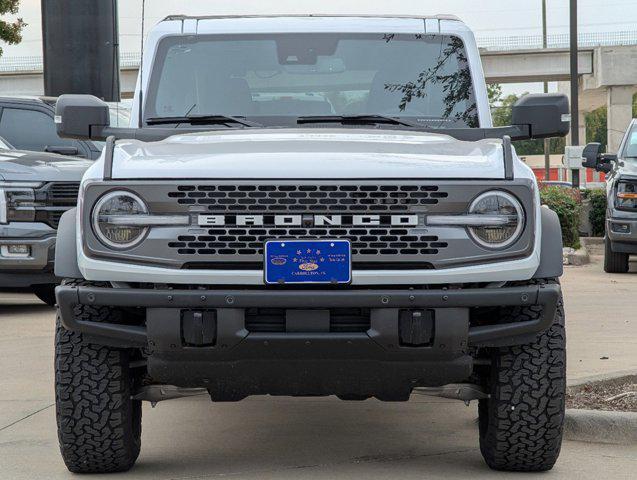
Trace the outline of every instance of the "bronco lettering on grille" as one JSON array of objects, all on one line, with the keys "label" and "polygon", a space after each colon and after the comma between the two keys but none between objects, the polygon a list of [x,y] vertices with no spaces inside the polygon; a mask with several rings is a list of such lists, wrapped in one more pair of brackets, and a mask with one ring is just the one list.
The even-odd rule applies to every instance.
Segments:
[{"label": "bronco lettering on grille", "polygon": [[198,215],[198,226],[222,226],[226,225],[247,226],[263,226],[267,225],[284,226],[340,226],[344,225],[351,226],[371,226],[376,225],[407,226],[415,227],[419,225],[418,215]]}]

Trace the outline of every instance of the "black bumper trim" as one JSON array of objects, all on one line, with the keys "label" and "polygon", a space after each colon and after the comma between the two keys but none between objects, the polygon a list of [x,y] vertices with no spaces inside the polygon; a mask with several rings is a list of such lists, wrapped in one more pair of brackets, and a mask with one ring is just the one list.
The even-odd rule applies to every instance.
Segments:
[{"label": "black bumper trim", "polygon": [[228,290],[224,292],[208,290],[145,290],[141,289],[62,286],[56,288],[56,296],[62,323],[66,329],[117,341],[134,346],[145,346],[149,340],[146,327],[76,320],[73,313],[73,307],[78,304],[121,307],[164,308],[172,309],[187,308],[197,308],[240,309],[253,307],[294,308],[310,309],[315,308],[363,307],[379,309],[414,308],[462,308],[500,306],[524,306],[539,305],[543,307],[542,317],[533,321],[470,327],[467,341],[471,345],[497,345],[508,339],[515,343],[516,338],[539,333],[550,327],[554,318],[560,293],[560,286],[555,284],[508,287],[495,289],[419,290],[398,290],[392,289],[370,290],[315,291]]}]

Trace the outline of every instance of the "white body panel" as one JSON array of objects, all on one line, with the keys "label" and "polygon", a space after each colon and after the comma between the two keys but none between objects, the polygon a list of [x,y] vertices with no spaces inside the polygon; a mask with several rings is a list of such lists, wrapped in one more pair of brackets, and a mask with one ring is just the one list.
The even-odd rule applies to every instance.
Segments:
[{"label": "white body panel", "polygon": [[208,133],[178,135],[159,142],[146,143],[134,140],[120,140],[114,149],[112,179],[187,178],[192,179],[213,178],[261,178],[265,179],[324,178],[466,178],[501,179],[505,175],[501,141],[485,140],[477,142],[462,142],[445,135],[404,131],[349,129],[292,129],[234,130]]}]

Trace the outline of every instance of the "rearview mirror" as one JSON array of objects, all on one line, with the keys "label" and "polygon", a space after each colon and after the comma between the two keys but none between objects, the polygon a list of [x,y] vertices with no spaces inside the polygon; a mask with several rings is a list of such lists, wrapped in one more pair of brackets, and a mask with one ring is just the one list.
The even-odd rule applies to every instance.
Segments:
[{"label": "rearview mirror", "polygon": [[56,104],[55,119],[57,132],[60,137],[67,138],[86,139],[91,138],[94,129],[103,129],[110,125],[109,107],[106,103],[94,96],[90,95],[64,94],[59,97]]},{"label": "rearview mirror", "polygon": [[570,126],[569,103],[566,95],[560,94],[529,94],[520,98],[512,107],[512,124],[528,126],[530,131],[530,138],[537,139],[555,137],[562,137],[568,134]]}]

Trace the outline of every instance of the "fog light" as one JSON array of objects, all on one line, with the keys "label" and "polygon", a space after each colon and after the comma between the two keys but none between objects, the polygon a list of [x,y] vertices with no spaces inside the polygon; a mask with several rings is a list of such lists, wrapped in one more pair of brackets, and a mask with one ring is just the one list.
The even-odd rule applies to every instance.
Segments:
[{"label": "fog light", "polygon": [[630,226],[629,224],[619,223],[611,223],[611,230],[615,233],[627,234],[631,232]]},{"label": "fog light", "polygon": [[31,252],[30,246],[23,244],[14,244],[10,245],[2,245],[0,248],[0,253],[3,257],[22,258],[29,257]]}]

